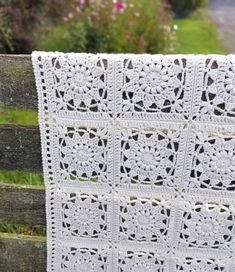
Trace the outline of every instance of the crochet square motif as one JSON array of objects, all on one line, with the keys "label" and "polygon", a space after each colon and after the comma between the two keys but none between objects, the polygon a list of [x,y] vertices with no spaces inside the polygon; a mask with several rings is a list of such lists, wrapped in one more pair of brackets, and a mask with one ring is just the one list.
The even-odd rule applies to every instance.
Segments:
[{"label": "crochet square motif", "polygon": [[47,271],[57,272],[235,272],[235,67],[235,56],[152,55],[57,53],[34,52],[32,57],[39,101],[39,114],[47,208],[47,242],[48,258]]}]

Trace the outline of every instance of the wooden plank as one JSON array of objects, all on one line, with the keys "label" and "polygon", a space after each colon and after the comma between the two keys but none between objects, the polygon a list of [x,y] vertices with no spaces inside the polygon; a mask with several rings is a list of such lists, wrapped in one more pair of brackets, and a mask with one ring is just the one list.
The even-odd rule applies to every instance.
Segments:
[{"label": "wooden plank", "polygon": [[4,233],[0,233],[0,271],[9,272],[46,272],[46,241],[45,237],[28,236],[24,235],[19,235]]},{"label": "wooden plank", "polygon": [[42,163],[41,156],[40,139],[39,128],[36,126],[29,126],[7,125],[0,125],[0,169],[11,170],[42,171]]},{"label": "wooden plank", "polygon": [[18,224],[35,226],[40,225],[46,226],[45,203],[45,191],[43,186],[32,186],[9,184],[0,184],[0,224]]},{"label": "wooden plank", "polygon": [[30,110],[37,110],[37,95],[31,60],[31,55],[0,55],[0,108],[21,108]]}]

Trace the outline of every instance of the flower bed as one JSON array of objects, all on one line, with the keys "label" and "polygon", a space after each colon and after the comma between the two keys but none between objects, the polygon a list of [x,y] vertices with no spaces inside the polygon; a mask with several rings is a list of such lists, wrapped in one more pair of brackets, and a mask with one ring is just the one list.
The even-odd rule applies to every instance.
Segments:
[{"label": "flower bed", "polygon": [[75,3],[71,6],[71,10],[64,17],[64,23],[52,28],[48,36],[40,43],[40,47],[46,50],[57,50],[66,52],[71,51],[78,52],[82,51],[93,52],[112,52],[119,53],[123,52],[142,53],[162,53],[170,51],[175,37],[175,31],[173,25],[171,8],[167,1],[159,0],[141,0],[137,1],[133,0],[120,1],[116,0],[112,1],[110,0],[81,0]]}]

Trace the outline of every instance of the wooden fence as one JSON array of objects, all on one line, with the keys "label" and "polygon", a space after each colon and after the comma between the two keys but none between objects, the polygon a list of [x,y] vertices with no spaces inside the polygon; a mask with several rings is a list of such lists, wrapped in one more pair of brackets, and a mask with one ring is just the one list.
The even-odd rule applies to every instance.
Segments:
[{"label": "wooden fence", "polygon": [[[37,97],[35,84],[31,62],[31,57],[28,55],[0,55],[0,109],[11,108],[37,110]],[[0,170],[11,170],[34,171],[42,171],[39,131],[38,126],[29,126],[7,125],[0,125]],[[0,224],[19,224],[33,226],[46,226],[44,187],[32,186],[4,184],[0,183]],[[46,271],[46,241],[45,237],[19,235],[4,233],[0,233],[0,271],[9,272],[37,272]]]}]

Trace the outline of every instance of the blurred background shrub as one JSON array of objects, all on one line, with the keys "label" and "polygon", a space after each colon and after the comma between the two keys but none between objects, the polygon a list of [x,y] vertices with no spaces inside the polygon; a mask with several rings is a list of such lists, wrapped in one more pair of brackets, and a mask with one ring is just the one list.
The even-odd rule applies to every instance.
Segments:
[{"label": "blurred background shrub", "polygon": [[25,0],[0,0],[0,51],[3,53],[29,53],[34,49],[67,51],[107,52],[162,53],[170,50],[175,37],[175,32],[173,28],[172,14],[170,4],[164,0],[127,0],[125,1],[111,0]]},{"label": "blurred background shrub", "polygon": [[174,12],[177,17],[184,17],[188,15],[193,11],[200,7],[205,6],[207,2],[207,0],[169,0],[169,2],[172,7],[173,12]]},{"label": "blurred background shrub", "polygon": [[63,15],[65,11],[66,12],[70,5],[70,0],[0,0],[0,51],[3,53],[29,53],[36,47],[37,43],[37,39],[40,33],[45,31],[49,24],[59,22]]},{"label": "blurred background shrub", "polygon": [[70,12],[64,18],[64,23],[51,28],[49,35],[40,41],[40,47],[46,50],[72,51],[76,52],[80,51],[95,52],[115,52],[113,53],[126,52],[141,53],[145,52],[152,53],[169,51],[175,36],[173,27],[172,14],[170,6],[166,1],[158,0],[141,0],[137,1],[133,0],[123,1],[98,0],[94,1],[80,1],[78,5],[76,0]]},{"label": "blurred background shrub", "polygon": [[47,51],[78,52],[82,52],[145,53],[192,53],[223,52],[217,39],[215,28],[203,14],[192,16],[193,11],[206,4],[207,0],[0,0],[0,53],[31,53],[34,49]]}]

